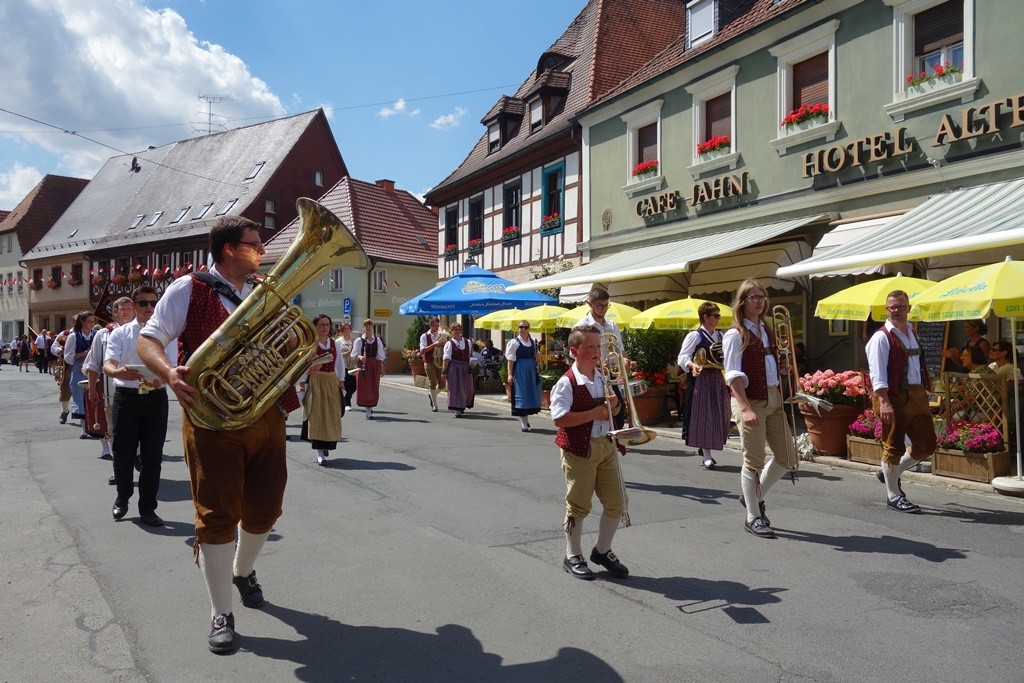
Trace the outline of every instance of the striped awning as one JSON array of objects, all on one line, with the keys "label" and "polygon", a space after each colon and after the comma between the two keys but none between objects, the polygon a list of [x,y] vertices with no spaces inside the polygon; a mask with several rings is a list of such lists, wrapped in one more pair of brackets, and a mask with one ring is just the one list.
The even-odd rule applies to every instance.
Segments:
[{"label": "striped awning", "polygon": [[779,268],[778,277],[794,277],[965,252],[1024,243],[1024,178],[949,192],[931,197],[919,206],[867,235],[793,265]]},{"label": "striped awning", "polygon": [[598,259],[580,267],[509,287],[509,292],[543,289],[596,282],[604,283],[660,275],[685,272],[691,269],[691,263],[729,253],[773,238],[813,222],[828,219],[828,215],[816,215],[775,223],[687,237],[676,241],[623,250]]}]

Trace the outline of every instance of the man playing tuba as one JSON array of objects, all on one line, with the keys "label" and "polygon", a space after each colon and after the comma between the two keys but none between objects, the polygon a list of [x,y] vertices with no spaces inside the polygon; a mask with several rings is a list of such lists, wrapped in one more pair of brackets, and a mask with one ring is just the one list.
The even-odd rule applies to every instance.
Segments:
[{"label": "man playing tuba", "polygon": [[[183,447],[196,511],[194,552],[200,562],[211,601],[212,628],[207,643],[214,653],[227,653],[235,648],[232,583],[239,591],[243,605],[254,609],[263,605],[264,599],[253,565],[280,514],[287,477],[285,423],[287,410],[299,407],[294,392],[284,394],[280,406],[272,406],[249,425],[234,431],[216,431],[194,425],[187,411],[197,400],[198,390],[186,383],[189,356],[211,336],[253,289],[246,278],[258,271],[264,250],[257,223],[238,216],[226,216],[217,220],[210,231],[209,252],[214,262],[209,272],[180,277],[169,285],[138,340],[138,351],[143,362],[173,390],[183,408]],[[171,366],[162,350],[176,336],[179,340],[178,366]]]}]

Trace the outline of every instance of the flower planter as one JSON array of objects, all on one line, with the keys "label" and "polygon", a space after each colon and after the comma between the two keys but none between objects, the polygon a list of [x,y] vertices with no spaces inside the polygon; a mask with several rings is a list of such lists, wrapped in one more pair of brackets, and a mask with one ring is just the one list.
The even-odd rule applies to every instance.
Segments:
[{"label": "flower planter", "polygon": [[997,453],[974,453],[940,448],[936,450],[932,458],[932,473],[937,475],[988,483],[996,477],[1010,475],[1010,454],[1005,451]]},{"label": "flower planter", "polygon": [[915,85],[907,85],[906,92],[907,97],[913,97],[929,93],[936,90],[940,90],[962,81],[962,73],[953,73],[955,74],[946,75],[939,77],[934,77],[929,80],[923,82]]},{"label": "flower planter", "polygon": [[829,456],[845,457],[847,453],[847,438],[849,425],[856,420],[858,416],[863,410],[863,406],[843,405],[835,405],[831,411],[822,411],[820,416],[812,409],[801,403],[799,407],[805,423],[812,444],[817,454]]},{"label": "flower planter", "polygon": [[871,465],[877,465],[881,464],[882,450],[881,444],[877,440],[848,435],[846,436],[847,445],[847,456],[850,461]]},{"label": "flower planter", "polygon": [[[550,389],[541,389],[541,408],[546,410],[550,409]],[[511,399],[511,393],[507,389],[507,393],[509,396],[510,401]]]},{"label": "flower planter", "polygon": [[668,393],[666,386],[650,386],[645,393],[633,397],[633,403],[636,409],[635,421],[645,426],[660,423],[664,410]]},{"label": "flower planter", "polygon": [[411,358],[407,360],[411,373],[414,377],[419,376],[426,376],[424,361],[420,358]]},{"label": "flower planter", "polygon": [[540,228],[542,232],[547,232],[556,230],[561,227],[561,223],[560,219],[555,219],[557,220],[541,223]]},{"label": "flower planter", "polygon": [[731,147],[723,147],[718,149],[701,153],[698,156],[699,161],[702,162],[709,161],[723,157],[727,155],[731,152]]},{"label": "flower planter", "polygon": [[785,127],[786,134],[793,134],[806,131],[817,127],[828,122],[828,118],[816,117],[801,122],[789,125]]}]

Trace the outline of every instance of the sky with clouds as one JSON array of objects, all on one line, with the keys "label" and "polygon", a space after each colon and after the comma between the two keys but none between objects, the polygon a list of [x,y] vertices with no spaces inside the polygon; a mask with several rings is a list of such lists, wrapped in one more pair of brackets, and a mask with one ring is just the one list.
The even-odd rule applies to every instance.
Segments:
[{"label": "sky with clouds", "polygon": [[45,173],[90,178],[110,156],[323,107],[351,175],[367,181],[390,177],[400,187],[420,196],[454,170],[484,131],[480,119],[502,94],[512,94],[534,67],[540,54],[556,40],[584,6],[585,0],[518,0],[513,4],[487,0],[395,0],[377,3],[347,0],[7,0],[0,4],[4,40],[0,42],[0,64],[5,65],[0,110],[0,209],[12,209]]}]

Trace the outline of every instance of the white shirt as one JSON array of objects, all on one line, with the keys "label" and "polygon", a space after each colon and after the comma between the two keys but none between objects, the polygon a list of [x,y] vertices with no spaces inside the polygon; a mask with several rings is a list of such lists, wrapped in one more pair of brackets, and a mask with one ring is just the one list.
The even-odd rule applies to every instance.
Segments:
[{"label": "white shirt", "polygon": [[460,340],[450,339],[445,344],[443,350],[443,359],[451,361],[452,359],[453,348],[456,347],[461,351],[466,349],[468,340],[465,337]]},{"label": "white shirt", "polygon": [[84,330],[80,332],[71,331],[68,335],[64,345],[63,354],[64,359],[67,364],[72,365],[76,362],[74,357],[77,352],[77,336],[80,335],[87,340],[91,340],[93,333],[90,329],[86,335]]},{"label": "white shirt", "polygon": [[[104,361],[112,361],[119,366],[136,365],[143,365],[137,350],[137,342],[143,328],[137,318],[130,322],[115,329],[108,336],[104,357]],[[164,347],[165,354],[172,366],[177,365],[177,340],[174,339]],[[138,388],[140,382],[136,380],[124,380],[113,376],[112,380],[115,387]]]},{"label": "white shirt", "polygon": [[[569,378],[563,375],[556,383],[550,392],[550,410],[551,418],[555,420],[569,413],[573,400],[573,390]],[[604,383],[602,374],[595,370],[593,381],[581,374],[575,362],[571,368],[577,384],[586,387],[591,397],[597,400],[604,398]],[[609,432],[610,422],[606,419],[595,419],[592,424],[591,433],[591,438],[603,437]]]},{"label": "white shirt", "polygon": [[516,361],[517,357],[517,352],[520,345],[528,347],[535,345],[532,336],[528,341],[524,341],[517,335],[507,343],[504,354],[506,359],[510,361]]},{"label": "white shirt", "polygon": [[[742,369],[742,338],[738,329],[730,328],[723,336],[723,351],[726,383],[731,384],[732,380],[738,377],[742,379],[742,384],[745,390],[749,385],[749,379]],[[775,357],[771,354],[766,354],[764,358],[766,374],[766,383],[768,387],[778,386],[780,382],[778,367]],[[769,347],[769,339],[766,326],[761,321],[759,338],[767,351]],[[758,323],[744,318],[744,325],[751,334],[758,334]]]},{"label": "white shirt", "polygon": [[[344,358],[336,343],[337,356],[335,360],[335,367],[334,371],[336,376],[339,381],[343,381],[346,374],[346,366]],[[317,346],[318,350],[318,355],[330,354],[330,339],[325,343],[318,342]]]},{"label": "white shirt", "polygon": [[102,374],[103,372],[102,365],[105,358],[105,351],[109,335],[112,331],[104,327],[95,334],[89,352],[86,356],[83,363],[83,372],[93,371]]},{"label": "white shirt", "polygon": [[688,333],[684,339],[678,356],[677,363],[682,371],[688,371],[687,364],[691,362],[696,349],[703,335],[706,334],[713,342],[722,340],[722,333],[716,329],[713,334],[708,334],[706,329],[700,328]]},{"label": "white shirt", "polygon": [[[889,389],[888,366],[889,352],[890,348],[889,339],[881,329],[875,332],[865,346],[865,350],[870,370],[870,378],[873,390]],[[920,348],[912,329],[908,323],[908,336],[904,334],[887,319],[884,328],[892,331],[908,350]],[[908,384],[922,384],[920,362],[914,362],[917,357],[908,355],[907,369],[908,373]]]},{"label": "white shirt", "polygon": [[[188,312],[191,298],[193,278],[189,275],[175,280],[167,287],[158,302],[155,311],[142,332],[143,336],[154,338],[165,346],[180,336],[186,329]],[[240,291],[221,276],[213,264],[209,272],[227,285],[243,300],[252,290],[252,286],[246,282]],[[219,294],[220,301],[230,315],[237,306],[224,296]],[[171,365],[177,366],[176,358]]]},{"label": "white shirt", "polygon": [[[419,350],[422,351],[429,345],[434,342],[437,342],[440,334],[440,330],[437,332],[432,333],[428,332],[421,334],[419,342]],[[430,334],[432,341],[428,341],[428,334]]]},{"label": "white shirt", "polygon": [[361,335],[353,341],[351,356],[356,357],[360,355],[365,355],[363,351],[365,343],[371,343],[376,340],[378,342],[377,349],[376,359],[382,362],[386,361],[386,349],[384,343],[378,338],[374,337],[374,339],[364,339],[365,335]]},{"label": "white shirt", "polygon": [[[603,334],[613,333],[616,338],[616,345],[619,353],[625,358],[624,348],[620,331],[616,323],[606,318],[603,324],[596,322],[592,313],[587,313],[577,324],[577,326],[586,325],[593,325],[600,329]],[[602,339],[601,348],[602,360],[607,360],[608,352],[606,340]]]}]

